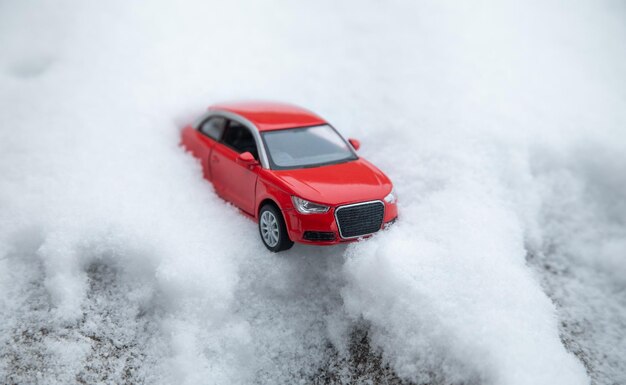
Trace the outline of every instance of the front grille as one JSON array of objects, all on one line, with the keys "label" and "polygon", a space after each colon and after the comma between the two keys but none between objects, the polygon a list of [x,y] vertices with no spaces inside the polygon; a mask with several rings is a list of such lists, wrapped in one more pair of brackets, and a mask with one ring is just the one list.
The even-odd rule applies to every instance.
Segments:
[{"label": "front grille", "polygon": [[342,238],[352,238],[367,235],[378,231],[381,227],[384,216],[384,204],[380,201],[369,202],[350,205],[338,207],[335,211],[335,215],[340,234]]},{"label": "front grille", "polygon": [[312,241],[331,241],[335,240],[335,234],[332,232],[307,231],[306,231],[305,230],[303,237],[304,239]]}]

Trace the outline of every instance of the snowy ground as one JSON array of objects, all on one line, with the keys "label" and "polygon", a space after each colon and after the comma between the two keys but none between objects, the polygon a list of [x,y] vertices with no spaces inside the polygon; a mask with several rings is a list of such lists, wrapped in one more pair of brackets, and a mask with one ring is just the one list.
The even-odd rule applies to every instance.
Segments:
[{"label": "snowy ground", "polygon": [[[213,2],[41,1],[0,1],[0,383],[328,384],[333,383],[527,384],[626,384],[626,6],[617,0],[500,2],[422,1]],[[178,129],[213,102],[243,97],[288,100],[320,113],[347,135],[362,140],[362,154],[391,175],[400,196],[401,221],[391,229],[357,245],[324,248],[298,246],[277,256],[264,250],[254,224],[215,196],[210,185],[202,180],[198,164],[178,147]]]}]

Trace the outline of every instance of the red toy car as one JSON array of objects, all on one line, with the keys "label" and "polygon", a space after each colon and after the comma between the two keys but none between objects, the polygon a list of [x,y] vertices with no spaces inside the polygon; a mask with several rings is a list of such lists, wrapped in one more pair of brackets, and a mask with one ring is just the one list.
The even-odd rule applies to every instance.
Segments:
[{"label": "red toy car", "polygon": [[182,144],[201,161],[205,178],[211,181],[218,194],[258,221],[261,238],[268,249],[274,252],[289,249],[294,241],[307,244],[326,245],[352,241],[374,233],[395,220],[397,216],[396,198],[389,178],[377,168],[356,154],[360,144],[355,138],[347,141],[327,122],[310,111],[288,104],[261,102],[240,102],[214,105],[193,124],[182,130]]}]

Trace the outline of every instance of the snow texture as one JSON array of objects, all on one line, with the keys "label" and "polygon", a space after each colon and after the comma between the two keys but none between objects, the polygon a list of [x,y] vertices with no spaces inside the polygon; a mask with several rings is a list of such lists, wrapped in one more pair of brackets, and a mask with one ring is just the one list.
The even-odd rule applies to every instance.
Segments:
[{"label": "snow texture", "polygon": [[[626,384],[626,25],[626,5],[612,0],[502,2],[418,1],[287,1],[83,2],[26,0],[0,3],[0,383],[308,384],[312,383],[521,384]],[[179,147],[179,129],[215,101],[258,98],[290,101],[317,111],[345,134],[362,140],[361,154],[390,174],[400,198],[400,221],[390,229],[357,244],[321,248],[297,245],[288,252],[271,254],[261,244],[255,224],[216,196],[202,176],[199,164]]]}]

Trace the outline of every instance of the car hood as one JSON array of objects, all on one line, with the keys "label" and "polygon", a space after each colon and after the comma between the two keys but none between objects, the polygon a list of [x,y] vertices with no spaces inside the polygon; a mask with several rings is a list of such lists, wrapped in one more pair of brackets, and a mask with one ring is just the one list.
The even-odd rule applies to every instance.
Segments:
[{"label": "car hood", "polygon": [[382,200],[391,190],[392,186],[390,180],[382,171],[363,159],[358,159],[353,161],[337,164],[318,167],[289,170],[276,170],[275,175],[291,188],[294,194],[304,199],[329,205],[334,205],[374,200]]}]

